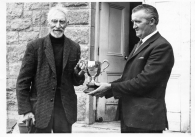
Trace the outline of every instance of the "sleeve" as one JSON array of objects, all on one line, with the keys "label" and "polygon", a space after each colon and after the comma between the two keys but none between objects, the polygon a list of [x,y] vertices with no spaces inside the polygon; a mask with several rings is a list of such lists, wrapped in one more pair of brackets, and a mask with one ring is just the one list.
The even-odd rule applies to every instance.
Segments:
[{"label": "sleeve", "polygon": [[142,72],[132,79],[131,79],[124,81],[113,83],[111,84],[111,88],[114,96],[118,96],[126,94],[133,95],[131,94],[143,95],[152,88],[154,88],[154,86],[156,86],[164,80],[167,82],[166,79],[166,77],[168,81],[174,62],[174,60],[173,51],[171,45],[170,45],[166,43],[158,46],[153,49],[149,56]]},{"label": "sleeve", "polygon": [[[112,97],[113,97],[113,95],[112,88],[108,91],[107,92],[105,96],[106,99]],[[122,81],[121,80],[121,78],[118,79],[112,82],[110,82],[111,84],[111,88],[112,86],[112,84],[115,83]],[[116,95],[116,93],[114,97],[115,99],[119,99],[121,96],[120,94]]]},{"label": "sleeve", "polygon": [[[74,73],[73,74],[73,84],[74,86],[78,86],[83,84],[85,80],[85,75],[81,76],[79,76]],[[80,46],[78,43],[77,57],[77,63],[80,59],[81,53]]]},{"label": "sleeve", "polygon": [[19,115],[24,114],[28,112],[31,112],[32,110],[29,98],[30,96],[30,89],[32,82],[33,79],[36,72],[36,66],[34,50],[33,46],[30,44],[28,44],[23,58],[22,63],[19,74],[17,79],[16,88],[16,92],[18,104],[18,111]]}]

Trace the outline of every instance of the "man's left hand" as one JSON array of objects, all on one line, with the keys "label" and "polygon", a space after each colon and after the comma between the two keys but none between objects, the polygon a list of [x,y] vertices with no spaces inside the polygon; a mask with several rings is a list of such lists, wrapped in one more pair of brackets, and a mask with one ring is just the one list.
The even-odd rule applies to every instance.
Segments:
[{"label": "man's left hand", "polygon": [[90,95],[100,97],[101,97],[105,96],[107,91],[110,89],[111,89],[111,84],[109,83],[95,83],[95,85],[99,86],[96,90],[92,91],[89,93],[87,94]]},{"label": "man's left hand", "polygon": [[79,76],[83,76],[85,74],[86,70],[85,62],[84,64],[83,61],[80,60],[77,64],[74,69],[74,73],[78,75]]}]

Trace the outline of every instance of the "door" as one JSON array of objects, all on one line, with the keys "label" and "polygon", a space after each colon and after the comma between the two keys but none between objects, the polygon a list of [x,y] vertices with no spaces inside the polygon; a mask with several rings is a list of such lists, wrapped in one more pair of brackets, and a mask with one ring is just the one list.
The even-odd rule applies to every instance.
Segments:
[{"label": "door", "polygon": [[[129,11],[130,7],[130,3],[121,2],[113,3],[102,2],[100,6],[100,20],[99,51],[99,61],[107,60],[110,62],[110,66],[106,69],[106,72],[104,72],[98,77],[98,81],[103,82],[110,82],[115,80],[119,78],[122,74],[123,69],[126,61],[125,61],[124,57],[129,55],[129,24],[130,16]],[[97,101],[97,110],[96,119],[103,119],[103,121],[111,121],[115,120],[118,101],[112,97],[112,98],[107,99],[103,98],[98,98]],[[106,64],[104,65],[103,63],[102,68],[104,68]]]},{"label": "door", "polygon": [[[167,109],[168,113],[167,113],[169,125],[169,130],[187,132],[185,131],[189,131],[190,121],[190,64],[190,26],[190,20],[191,16],[190,11],[190,2],[167,1],[155,0],[146,0],[146,3],[150,4],[157,8],[159,15],[159,23],[157,27],[162,36],[163,36],[170,42],[173,47],[174,54],[175,58],[175,62],[168,84],[166,92],[166,101]],[[166,6],[166,11],[165,9]]]}]

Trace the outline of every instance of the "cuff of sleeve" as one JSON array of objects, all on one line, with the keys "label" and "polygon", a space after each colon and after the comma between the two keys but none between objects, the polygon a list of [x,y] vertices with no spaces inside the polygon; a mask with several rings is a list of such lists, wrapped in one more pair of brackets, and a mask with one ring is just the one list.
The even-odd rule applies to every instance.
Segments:
[{"label": "cuff of sleeve", "polygon": [[116,91],[117,83],[111,83],[111,87],[113,95],[115,99],[119,99],[123,96],[122,95],[117,89]]},{"label": "cuff of sleeve", "polygon": [[73,78],[75,82],[75,86],[80,85],[82,85],[83,84],[85,79],[85,75],[84,75],[80,77],[78,75],[74,74]]},{"label": "cuff of sleeve", "polygon": [[22,115],[26,115],[26,114],[31,112],[33,111],[29,111],[25,113]]}]

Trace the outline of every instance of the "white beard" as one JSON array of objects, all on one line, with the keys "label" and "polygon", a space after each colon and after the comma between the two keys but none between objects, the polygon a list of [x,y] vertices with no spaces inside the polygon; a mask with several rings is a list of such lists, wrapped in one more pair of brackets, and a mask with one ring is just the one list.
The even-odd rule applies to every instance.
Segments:
[{"label": "white beard", "polygon": [[58,38],[62,37],[64,33],[63,33],[59,31],[60,32],[54,31],[56,32],[51,31],[51,35],[56,38]]}]

